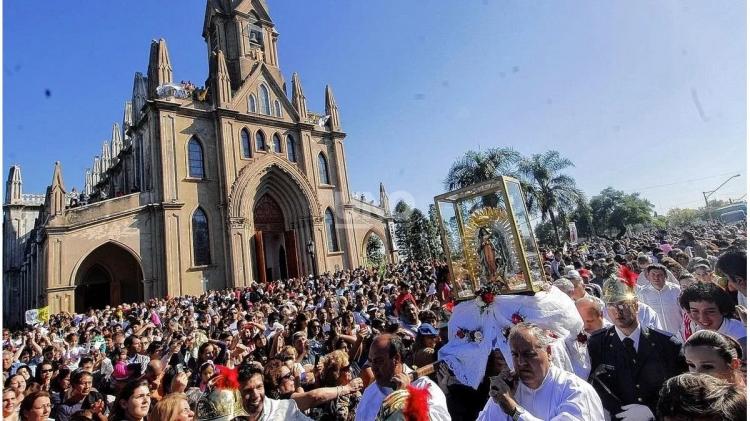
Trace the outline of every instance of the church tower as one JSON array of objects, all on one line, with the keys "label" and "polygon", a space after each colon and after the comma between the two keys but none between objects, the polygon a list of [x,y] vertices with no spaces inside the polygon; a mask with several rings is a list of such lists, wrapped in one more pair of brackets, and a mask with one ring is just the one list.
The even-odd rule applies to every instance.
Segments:
[{"label": "church tower", "polygon": [[230,78],[232,90],[236,91],[258,65],[265,64],[268,69],[274,77],[279,86],[283,86],[283,77],[279,68],[277,49],[278,34],[269,15],[267,2],[263,0],[208,0],[204,22],[203,36],[207,44],[209,61],[214,53],[222,52]]}]

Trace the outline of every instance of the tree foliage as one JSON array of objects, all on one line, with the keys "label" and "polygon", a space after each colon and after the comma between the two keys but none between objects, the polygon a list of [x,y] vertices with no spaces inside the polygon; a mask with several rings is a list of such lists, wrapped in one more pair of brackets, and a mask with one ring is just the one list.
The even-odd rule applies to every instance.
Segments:
[{"label": "tree foliage", "polygon": [[399,254],[402,259],[411,259],[411,255],[408,236],[409,234],[409,230],[410,218],[412,211],[411,207],[407,203],[401,200],[396,205],[394,210],[395,238],[396,243],[399,249]]},{"label": "tree foliage", "polygon": [[590,204],[593,220],[593,226],[596,234],[608,238],[615,237],[619,239],[627,233],[627,227],[639,224],[644,224],[652,222],[652,213],[653,205],[647,200],[639,197],[638,193],[625,194],[624,192],[608,187],[592,198]]},{"label": "tree foliage", "polygon": [[418,209],[414,209],[409,217],[408,240],[408,245],[410,252],[410,258],[414,260],[423,260],[431,257],[431,252],[429,242],[429,222],[422,212]]},{"label": "tree foliage", "polygon": [[370,264],[374,266],[379,266],[383,263],[385,256],[385,247],[381,239],[376,235],[372,234],[367,238],[366,247],[366,253],[367,259]]},{"label": "tree foliage", "polygon": [[549,150],[541,154],[535,154],[530,157],[521,159],[518,164],[518,172],[522,179],[526,196],[527,206],[530,212],[541,212],[543,222],[549,219],[552,224],[557,245],[560,245],[560,227],[563,222],[559,220],[560,214],[572,213],[576,208],[578,204],[584,197],[583,193],[577,188],[575,181],[572,177],[562,173],[566,169],[574,167],[572,161],[560,155],[559,151]]},{"label": "tree foliage", "polygon": [[515,174],[515,166],[520,158],[520,154],[511,148],[492,148],[485,151],[468,151],[465,155],[454,162],[449,171],[444,183],[446,190],[455,190],[465,187],[503,175],[510,175]]},{"label": "tree foliage", "polygon": [[701,215],[701,211],[697,209],[681,208],[673,208],[668,211],[666,215],[666,221],[668,225],[673,226],[680,226],[696,222],[698,221]]}]

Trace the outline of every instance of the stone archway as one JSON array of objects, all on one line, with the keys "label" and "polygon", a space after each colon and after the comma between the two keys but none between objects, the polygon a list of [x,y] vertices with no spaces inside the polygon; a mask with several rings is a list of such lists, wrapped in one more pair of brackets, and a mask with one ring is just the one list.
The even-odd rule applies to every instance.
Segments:
[{"label": "stone archway", "polygon": [[362,246],[362,255],[367,266],[378,266],[387,261],[387,251],[383,238],[373,230],[371,230],[365,235]]},{"label": "stone archway", "polygon": [[89,308],[102,308],[107,305],[115,306],[126,302],[130,303],[143,301],[143,271],[139,260],[131,251],[113,242],[108,242],[91,251],[83,260],[77,269],[75,277],[75,312],[83,312]]},{"label": "stone archway", "polygon": [[[273,155],[262,157],[256,162],[243,168],[232,186],[229,202],[230,236],[231,257],[234,285],[248,285],[251,280],[262,282],[273,279],[274,273],[268,274],[267,267],[276,265],[281,268],[280,256],[283,248],[284,259],[287,263],[287,277],[295,277],[314,272],[321,258],[318,252],[313,255],[308,253],[307,243],[313,243],[315,250],[323,250],[321,208],[314,190],[307,179],[296,166]],[[282,242],[277,241],[273,253],[274,259],[267,261],[263,229],[255,226],[255,208],[265,195],[274,201],[283,215],[284,237]],[[283,275],[279,269],[279,276]]]}]

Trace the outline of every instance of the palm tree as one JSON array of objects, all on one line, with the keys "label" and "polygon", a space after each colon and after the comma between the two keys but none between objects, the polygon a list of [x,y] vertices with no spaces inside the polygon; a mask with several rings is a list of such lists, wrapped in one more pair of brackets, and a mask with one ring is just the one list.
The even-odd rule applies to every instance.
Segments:
[{"label": "palm tree", "polygon": [[[465,155],[454,162],[444,182],[446,189],[450,191],[462,188],[503,175],[514,175],[515,164],[520,160],[520,154],[511,148],[491,148],[485,151],[468,151]],[[497,202],[497,198],[492,196],[484,196],[481,203],[485,206],[496,206]]]},{"label": "palm tree", "polygon": [[500,176],[514,173],[514,167],[520,158],[520,154],[511,148],[491,148],[486,151],[469,151],[461,158],[455,161],[451,167],[444,183],[447,190],[455,190]]},{"label": "palm tree", "polygon": [[558,220],[559,212],[570,213],[584,197],[583,192],[576,187],[575,179],[560,172],[574,166],[573,162],[561,156],[558,151],[550,150],[541,154],[535,154],[528,158],[522,158],[518,164],[518,172],[522,179],[523,188],[526,194],[527,206],[530,212],[540,211],[543,220],[549,219],[553,226],[558,247],[560,243]]}]

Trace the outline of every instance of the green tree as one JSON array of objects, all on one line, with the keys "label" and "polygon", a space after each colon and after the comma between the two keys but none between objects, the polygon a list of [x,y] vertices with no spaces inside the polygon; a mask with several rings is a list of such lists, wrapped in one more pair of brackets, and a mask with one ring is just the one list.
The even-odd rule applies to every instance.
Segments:
[{"label": "green tree", "polygon": [[592,211],[588,201],[582,198],[577,205],[576,209],[570,216],[570,220],[576,223],[577,232],[579,237],[590,237],[594,235]]},{"label": "green tree", "polygon": [[554,247],[557,243],[553,226],[548,220],[547,222],[543,222],[536,226],[534,230],[536,238],[538,242],[538,247]]},{"label": "green tree", "polygon": [[[455,161],[452,165],[444,182],[446,189],[451,190],[459,189],[503,175],[511,175],[515,174],[515,166],[520,158],[520,154],[511,148],[492,148],[485,151],[467,151],[464,156]],[[497,206],[497,197],[493,195],[487,195],[482,198],[483,205],[488,206]]]},{"label": "green tree", "polygon": [[403,259],[410,260],[412,257],[409,245],[410,219],[412,211],[411,207],[407,203],[401,200],[396,205],[394,211],[395,236],[396,243],[399,249],[399,254]]},{"label": "green tree", "polygon": [[671,226],[680,226],[690,224],[698,221],[700,217],[700,211],[696,209],[682,208],[673,208],[668,211],[666,215],[667,223]]},{"label": "green tree", "polygon": [[651,223],[653,218],[652,214],[653,205],[647,200],[639,197],[639,193],[626,194],[622,191],[616,190],[612,187],[608,187],[592,198],[590,204],[593,220],[593,226],[596,234],[610,239],[613,237],[620,238],[625,235],[628,226]]},{"label": "green tree", "polygon": [[428,241],[431,257],[438,258],[444,254],[442,246],[442,242],[440,236],[440,226],[441,224],[434,204],[430,204],[428,208]]},{"label": "green tree", "polygon": [[541,154],[535,154],[530,157],[521,159],[518,165],[518,172],[522,179],[528,208],[531,213],[537,211],[541,213],[543,222],[549,219],[553,227],[556,245],[560,245],[560,221],[556,214],[572,212],[584,195],[576,186],[575,180],[561,171],[575,166],[572,161],[561,156],[558,151],[550,150]]},{"label": "green tree", "polygon": [[408,244],[410,252],[410,256],[412,260],[422,260],[430,258],[430,250],[428,237],[429,235],[428,228],[429,222],[422,212],[418,209],[414,209],[411,213],[409,220],[408,240]]},{"label": "green tree", "polygon": [[371,265],[376,266],[380,266],[384,260],[385,254],[385,249],[384,245],[382,241],[377,235],[372,234],[367,238],[366,249],[366,255],[368,260]]}]

